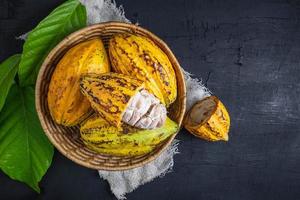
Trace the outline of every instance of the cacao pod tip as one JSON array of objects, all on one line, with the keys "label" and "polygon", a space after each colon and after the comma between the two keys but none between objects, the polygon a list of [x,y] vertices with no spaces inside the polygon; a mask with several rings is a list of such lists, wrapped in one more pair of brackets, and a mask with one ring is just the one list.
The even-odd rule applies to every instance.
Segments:
[{"label": "cacao pod tip", "polygon": [[219,139],[224,141],[227,142],[229,141],[229,137],[228,133],[224,133],[224,135],[221,135],[223,136]]}]

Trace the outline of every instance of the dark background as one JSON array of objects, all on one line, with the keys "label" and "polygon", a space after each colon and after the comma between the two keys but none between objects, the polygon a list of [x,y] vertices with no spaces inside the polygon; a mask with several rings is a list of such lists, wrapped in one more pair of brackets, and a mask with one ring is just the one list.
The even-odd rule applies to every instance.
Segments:
[{"label": "dark background", "polygon": [[[286,199],[300,199],[300,65],[300,32],[299,27],[300,1],[271,0],[267,1],[257,0],[242,1],[206,0],[199,1],[193,0],[143,0],[117,0],[117,4],[123,4],[128,18],[133,22],[137,21],[144,27],[155,33],[168,43],[184,68],[203,80],[210,90],[222,100],[230,112],[232,121],[229,142],[210,143],[196,138],[182,130],[177,138],[181,140],[179,148],[181,153],[175,156],[175,165],[173,172],[139,188],[134,192],[127,195],[128,199],[197,199],[214,200],[225,199],[229,200]],[[98,177],[97,172],[77,165],[64,157],[56,151],[53,162],[41,183],[42,192],[40,196],[24,184],[11,180],[0,171],[0,199],[96,199],[116,199],[110,192],[108,183]],[[0,61],[21,50],[23,41],[16,41],[14,37],[30,30],[54,8],[64,1],[56,0],[0,0]]]}]

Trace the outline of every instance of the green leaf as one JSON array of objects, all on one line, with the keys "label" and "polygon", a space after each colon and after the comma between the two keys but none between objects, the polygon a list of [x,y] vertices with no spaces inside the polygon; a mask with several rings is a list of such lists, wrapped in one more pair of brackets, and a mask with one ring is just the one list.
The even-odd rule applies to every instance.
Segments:
[{"label": "green leaf", "polygon": [[86,26],[86,11],[84,6],[77,0],[69,0],[55,9],[55,10],[50,13],[50,15],[40,22],[37,27],[30,32],[24,45],[18,73],[20,81],[21,86],[25,86],[35,84],[36,78],[41,65],[46,57],[50,51],[54,47],[65,37],[71,33],[81,28]]},{"label": "green leaf", "polygon": [[4,61],[0,64],[0,107],[0,112],[2,109],[4,104],[10,88],[14,80],[14,78],[18,69],[18,65],[20,60],[20,54],[17,54],[10,57]]},{"label": "green leaf", "polygon": [[0,167],[10,178],[24,182],[38,192],[40,191],[38,183],[46,172],[51,163],[53,155],[53,148],[42,129],[35,110],[34,91],[32,87],[28,87],[22,88],[14,84],[10,90],[5,104],[0,114]]}]

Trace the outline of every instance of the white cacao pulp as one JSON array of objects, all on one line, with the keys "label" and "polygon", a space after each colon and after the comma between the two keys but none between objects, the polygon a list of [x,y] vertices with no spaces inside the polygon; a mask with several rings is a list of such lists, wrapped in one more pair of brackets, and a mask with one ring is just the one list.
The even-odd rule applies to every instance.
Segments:
[{"label": "white cacao pulp", "polygon": [[151,94],[146,90],[141,90],[143,91],[138,92],[135,96],[130,99],[128,107],[126,109],[124,115],[123,113],[122,121],[132,126],[143,129],[152,129],[161,127],[165,122],[167,116],[167,112],[165,106],[161,104],[159,100],[153,95]]}]

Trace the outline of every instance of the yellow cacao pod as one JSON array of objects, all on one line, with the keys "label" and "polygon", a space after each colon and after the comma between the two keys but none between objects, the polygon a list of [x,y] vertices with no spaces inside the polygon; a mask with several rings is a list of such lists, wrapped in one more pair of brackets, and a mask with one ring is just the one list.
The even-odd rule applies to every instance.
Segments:
[{"label": "yellow cacao pod", "polygon": [[171,119],[167,118],[163,126],[159,128],[150,130],[143,130],[132,127],[126,124],[123,124],[119,127],[111,126],[107,121],[102,118],[98,116],[94,115],[83,122],[80,129],[81,139],[87,147],[99,153],[120,156],[133,156],[145,154],[151,151],[159,144],[176,132],[178,129],[178,125],[174,122]]},{"label": "yellow cacao pod", "polygon": [[90,102],[95,111],[97,111],[100,116],[109,122],[113,126],[121,126],[122,117],[128,105],[129,100],[144,88],[144,83],[127,75],[114,73],[110,73],[100,74],[89,74],[82,76],[80,84],[80,88],[82,92],[87,98]]},{"label": "yellow cacao pod", "polygon": [[198,102],[194,105],[186,115],[184,122],[184,126],[188,131],[196,136],[209,141],[216,141],[221,140],[228,141],[228,134],[230,126],[230,118],[228,113],[225,107],[221,101],[217,97],[213,96],[209,96]]},{"label": "yellow cacao pod", "polygon": [[110,39],[109,46],[109,54],[112,66],[112,67],[116,72],[131,75],[141,80],[145,81],[146,89],[156,96],[163,104],[167,107],[174,102],[177,96],[177,86],[175,73],[172,65],[166,54],[157,46],[154,42],[147,38],[142,36],[131,34],[116,34]]},{"label": "yellow cacao pod", "polygon": [[90,114],[92,110],[89,101],[81,94],[79,85],[81,75],[88,73],[105,73],[110,71],[110,67],[107,55],[101,39],[97,38],[84,42],[80,43],[70,49],[59,62],[56,67],[51,79],[48,92],[48,105],[52,117],[55,122],[67,126],[72,126],[78,124]]}]

